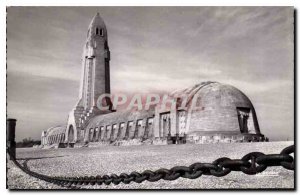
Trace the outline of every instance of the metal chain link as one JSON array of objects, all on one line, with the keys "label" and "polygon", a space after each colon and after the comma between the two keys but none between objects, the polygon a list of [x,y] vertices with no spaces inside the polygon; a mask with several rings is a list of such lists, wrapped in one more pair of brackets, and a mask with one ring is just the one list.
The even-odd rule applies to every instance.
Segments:
[{"label": "metal chain link", "polygon": [[132,182],[140,183],[146,181],[155,182],[162,179],[171,181],[179,178],[179,177],[191,179],[195,179],[203,175],[212,175],[217,177],[221,177],[226,175],[233,171],[240,171],[249,175],[253,175],[264,171],[267,167],[276,166],[281,166],[289,170],[295,170],[294,159],[291,155],[295,149],[294,144],[282,150],[280,154],[264,154],[260,152],[250,152],[240,159],[232,159],[225,157],[219,158],[211,163],[195,163],[189,166],[176,166],[170,169],[166,169],[162,168],[155,171],[147,170],[140,173],[135,171],[129,174],[123,173],[119,175],[114,174],[99,176],[101,175],[86,177],[58,177],[49,176],[37,173],[29,169],[27,163],[29,160],[24,160],[23,166],[15,159],[12,160],[20,169],[31,176],[63,187],[67,187],[73,189],[84,189],[83,186],[88,185],[103,185],[101,184],[109,185],[112,183],[116,185],[121,183],[128,184]]}]

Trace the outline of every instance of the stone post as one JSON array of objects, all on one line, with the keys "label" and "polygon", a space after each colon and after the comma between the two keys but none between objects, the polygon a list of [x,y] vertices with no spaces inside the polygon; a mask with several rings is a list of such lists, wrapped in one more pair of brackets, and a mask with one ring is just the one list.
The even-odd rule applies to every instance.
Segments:
[{"label": "stone post", "polygon": [[170,133],[172,137],[177,135],[175,134],[178,132],[177,123],[178,125],[177,110],[175,109],[171,109],[170,116],[171,122]]},{"label": "stone post", "polygon": [[16,155],[16,148],[15,135],[16,119],[7,119],[7,125],[6,123],[7,133],[7,141],[6,139],[7,145],[7,151],[10,155],[10,160],[15,159]]},{"label": "stone post", "polygon": [[159,138],[160,136],[160,114],[158,109],[156,106],[155,110],[155,114],[154,119],[153,123],[154,121],[153,136],[155,138]]}]

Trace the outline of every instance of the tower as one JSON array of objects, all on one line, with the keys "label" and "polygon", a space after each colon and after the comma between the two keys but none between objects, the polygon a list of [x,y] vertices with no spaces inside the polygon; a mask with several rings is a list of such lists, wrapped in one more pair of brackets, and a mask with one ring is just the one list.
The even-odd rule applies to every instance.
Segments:
[{"label": "tower", "polygon": [[[104,22],[98,12],[92,20],[89,26],[87,34],[87,39],[83,49],[82,64],[82,72],[80,89],[79,94],[79,98],[82,99],[82,105],[84,108],[85,113],[99,113],[99,110],[97,108],[97,100],[100,95],[105,93],[108,94],[110,93],[110,66],[109,68],[110,54],[108,44],[106,27]],[[111,105],[110,99],[107,99],[106,105]]]},{"label": "tower", "polygon": [[86,41],[83,48],[82,63],[82,71],[80,83],[79,95],[79,99],[76,105],[69,114],[68,119],[68,123],[66,131],[66,143],[73,143],[78,141],[82,141],[84,137],[84,129],[88,122],[90,118],[96,115],[103,114],[111,112],[112,106],[110,98],[105,99],[104,106],[109,106],[110,109],[107,111],[100,111],[97,106],[97,101],[100,95],[105,94],[110,94],[110,69],[109,65],[110,57],[110,53],[108,45],[108,39],[106,26],[99,13],[97,13],[92,20],[88,28]]}]

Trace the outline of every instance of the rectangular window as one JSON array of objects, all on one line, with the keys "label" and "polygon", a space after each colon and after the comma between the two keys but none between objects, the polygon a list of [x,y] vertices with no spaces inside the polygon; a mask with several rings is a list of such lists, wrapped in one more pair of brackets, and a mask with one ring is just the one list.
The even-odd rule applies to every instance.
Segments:
[{"label": "rectangular window", "polygon": [[120,124],[117,136],[118,140],[120,138],[122,133],[123,133],[125,124],[123,121],[121,124],[120,122]]},{"label": "rectangular window", "polygon": [[153,118],[148,118],[148,124],[151,125],[153,124]]},{"label": "rectangular window", "polygon": [[115,123],[112,127],[111,139],[112,141],[115,137],[116,129],[117,129],[117,125]]},{"label": "rectangular window", "polygon": [[132,131],[133,121],[129,121],[127,125],[127,127],[125,135],[125,139],[128,139],[131,131]]},{"label": "rectangular window", "polygon": [[104,127],[102,126],[101,125],[99,135],[101,136],[99,136],[101,140],[104,138],[104,133],[105,135],[104,131]]},{"label": "rectangular window", "polygon": [[125,124],[123,121],[121,124],[120,122],[120,128],[124,128]]},{"label": "rectangular window", "polygon": [[137,121],[139,122],[137,123],[139,127],[142,126],[142,120],[141,119]]},{"label": "rectangular window", "polygon": [[109,125],[107,126],[106,127],[106,139],[109,139],[110,138],[111,130],[111,126]]}]

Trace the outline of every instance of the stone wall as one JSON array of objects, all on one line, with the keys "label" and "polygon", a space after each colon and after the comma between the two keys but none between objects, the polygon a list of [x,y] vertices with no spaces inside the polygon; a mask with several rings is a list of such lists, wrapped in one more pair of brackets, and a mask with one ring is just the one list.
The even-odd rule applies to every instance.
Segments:
[{"label": "stone wall", "polygon": [[188,143],[204,144],[207,143],[228,143],[247,142],[261,142],[266,141],[266,139],[263,135],[259,134],[236,134],[229,132],[222,133],[216,134],[210,133],[202,135],[198,133],[196,133],[188,135],[187,140]]}]

